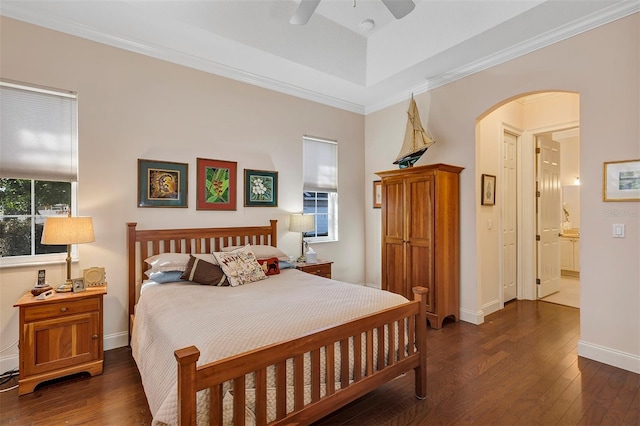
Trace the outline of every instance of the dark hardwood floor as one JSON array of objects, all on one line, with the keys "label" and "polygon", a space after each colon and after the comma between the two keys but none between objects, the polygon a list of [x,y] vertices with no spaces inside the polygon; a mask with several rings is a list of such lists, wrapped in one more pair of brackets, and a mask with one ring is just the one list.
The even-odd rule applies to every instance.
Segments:
[{"label": "dark hardwood floor", "polygon": [[[447,322],[441,330],[428,329],[428,398],[422,402],[413,397],[413,375],[408,374],[394,380],[318,422],[317,425],[610,425],[640,425],[640,375],[576,356],[579,336],[579,309],[542,302],[520,301],[508,304],[504,310],[487,317],[484,324],[477,326],[462,322]],[[0,393],[0,425],[149,425],[151,417],[136,368],[128,347],[105,352],[105,371],[100,377],[77,376],[41,385],[34,393],[18,397],[17,390]]]}]

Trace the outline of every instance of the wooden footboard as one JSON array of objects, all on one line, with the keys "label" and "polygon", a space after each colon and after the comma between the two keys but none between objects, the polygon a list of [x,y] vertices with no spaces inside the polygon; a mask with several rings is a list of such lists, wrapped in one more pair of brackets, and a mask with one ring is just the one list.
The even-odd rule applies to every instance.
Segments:
[{"label": "wooden footboard", "polygon": [[[426,299],[427,289],[417,286],[414,290],[414,301],[290,340],[261,348],[198,367],[199,350],[193,346],[175,351],[178,367],[179,425],[195,425],[197,417],[196,405],[196,392],[206,389],[210,389],[210,404],[209,417],[211,425],[223,425],[223,383],[232,381],[233,399],[233,425],[245,425],[246,394],[245,375],[255,373],[255,407],[251,408],[255,415],[257,425],[272,424],[308,424],[319,419],[407,371],[414,370],[416,398],[426,398]],[[275,420],[269,422],[267,416],[267,368],[275,365]],[[294,408],[288,410],[286,365],[288,360],[293,363],[293,401],[288,402]],[[304,357],[310,353],[310,397],[305,398]],[[324,349],[325,377],[321,377],[321,353]],[[340,347],[339,356],[335,356],[334,347],[337,343]],[[340,366],[339,378],[334,373],[337,362]],[[396,342],[408,342],[406,346]],[[374,340],[378,343],[374,351]]]}]

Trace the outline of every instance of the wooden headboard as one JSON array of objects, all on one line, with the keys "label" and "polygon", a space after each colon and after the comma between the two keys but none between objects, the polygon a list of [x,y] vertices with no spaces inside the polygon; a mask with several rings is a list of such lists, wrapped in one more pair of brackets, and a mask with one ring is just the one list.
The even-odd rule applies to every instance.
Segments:
[{"label": "wooden headboard", "polygon": [[148,268],[144,259],[157,254],[166,253],[209,253],[220,250],[224,247],[249,244],[277,246],[277,220],[270,220],[270,226],[209,228],[168,229],[152,230],[136,230],[137,223],[133,222],[127,224],[128,285],[128,302],[129,318],[133,315],[138,293],[138,283],[144,279],[144,271]]}]

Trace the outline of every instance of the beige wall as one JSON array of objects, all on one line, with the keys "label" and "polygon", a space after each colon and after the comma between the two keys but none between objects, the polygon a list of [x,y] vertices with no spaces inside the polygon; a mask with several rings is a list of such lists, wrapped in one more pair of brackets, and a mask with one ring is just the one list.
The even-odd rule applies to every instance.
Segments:
[{"label": "beige wall", "polygon": [[[125,222],[136,221],[141,228],[255,225],[268,224],[269,219],[279,219],[279,245],[287,252],[299,254],[299,234],[287,232],[288,213],[302,211],[302,138],[304,134],[335,139],[339,146],[339,242],[313,245],[319,257],[334,260],[333,273],[336,279],[357,283],[364,282],[363,165],[364,118],[360,115],[274,92],[5,18],[0,19],[1,78],[78,91],[79,102],[79,214],[93,216],[96,242],[80,246],[80,262],[72,266],[74,275],[89,266],[106,266],[109,292],[105,299],[105,332],[107,348],[127,344]],[[137,208],[137,158],[183,162],[189,164],[189,209],[156,208],[150,209]],[[235,212],[196,211],[196,157],[238,161],[238,206]],[[12,306],[21,294],[32,287],[38,266],[0,269],[0,349],[9,346],[18,339],[18,311]],[[243,168],[279,171],[279,206],[275,208],[243,208]],[[65,276],[64,264],[46,266],[48,281],[55,283]],[[17,366],[15,347],[0,355],[10,369]]]},{"label": "beige wall", "polygon": [[[640,373],[640,268],[637,261],[640,257],[640,204],[636,202],[606,203],[602,201],[602,165],[604,161],[640,158],[639,93],[640,14],[630,16],[417,96],[416,100],[425,124],[438,142],[420,159],[419,164],[443,162],[466,167],[461,176],[461,316],[470,320],[484,320],[482,301],[488,297],[480,285],[482,274],[478,265],[477,251],[485,249],[476,245],[480,232],[477,223],[479,208],[477,184],[481,171],[476,165],[476,120],[496,106],[525,94],[543,91],[565,91],[578,93],[580,97],[579,111],[581,128],[580,153],[581,207],[581,338],[578,351],[582,355]],[[367,115],[365,122],[366,147],[365,188],[367,194],[376,169],[390,168],[402,140],[407,102]],[[365,209],[367,228],[366,278],[371,285],[379,285],[380,251],[379,211]],[[626,223],[627,238],[614,240],[611,236],[613,223]],[[536,128],[533,114],[523,126]]]}]

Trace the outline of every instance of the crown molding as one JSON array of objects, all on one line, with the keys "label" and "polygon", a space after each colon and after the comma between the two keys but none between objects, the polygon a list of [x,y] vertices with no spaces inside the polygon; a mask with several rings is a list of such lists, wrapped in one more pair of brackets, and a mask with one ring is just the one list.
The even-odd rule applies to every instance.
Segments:
[{"label": "crown molding", "polygon": [[407,93],[421,94],[476,73],[482,71],[569,38],[574,36],[633,14],[640,12],[640,3],[636,0],[628,0],[616,4],[582,19],[540,35],[525,42],[520,43],[477,61],[472,62],[449,72],[427,78],[425,82],[403,93],[385,100],[365,107],[365,115],[374,112],[403,101],[407,99]]},{"label": "crown molding", "polygon": [[510,48],[469,63],[443,74],[427,78],[425,82],[378,101],[366,105],[291,84],[281,80],[262,76],[204,58],[147,42],[143,42],[107,33],[63,19],[30,12],[21,8],[14,3],[4,3],[0,13],[5,16],[133,52],[185,66],[259,87],[356,113],[366,115],[406,100],[410,93],[420,94],[513,59],[640,11],[640,3],[636,0],[624,0],[572,23],[540,35]]}]

